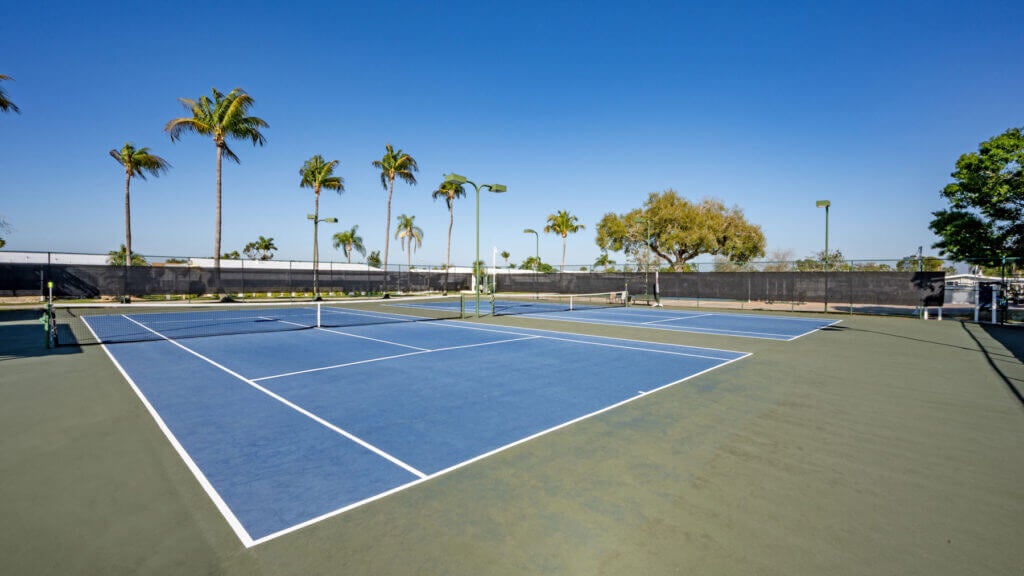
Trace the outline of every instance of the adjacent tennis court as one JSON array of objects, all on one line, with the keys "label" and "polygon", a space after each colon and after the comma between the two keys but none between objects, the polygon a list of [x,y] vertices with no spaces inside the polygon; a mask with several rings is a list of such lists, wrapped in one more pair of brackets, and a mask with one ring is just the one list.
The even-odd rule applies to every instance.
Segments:
[{"label": "adjacent tennis court", "polygon": [[[631,327],[787,341],[799,338],[827,326],[838,324],[839,320],[804,317],[725,313],[642,306],[629,306],[626,295],[617,291],[597,294],[577,295],[543,294],[539,295],[500,295],[485,299],[480,308],[483,315],[524,315],[544,319]],[[455,311],[459,303],[445,302],[414,301],[400,305],[425,309]],[[461,305],[468,312],[475,312],[475,302],[467,301]]]},{"label": "adjacent tennis court", "polygon": [[[248,547],[435,477],[486,456],[747,356],[747,353],[452,321],[400,322],[401,318],[374,316],[374,322],[296,331],[290,330],[328,312],[314,305],[244,315],[244,308],[191,311],[183,318],[164,311],[83,316],[82,321],[98,341],[128,342],[103,346],[241,539]],[[225,331],[240,332],[229,338],[211,336]],[[201,327],[199,332],[185,332],[185,325]]]}]

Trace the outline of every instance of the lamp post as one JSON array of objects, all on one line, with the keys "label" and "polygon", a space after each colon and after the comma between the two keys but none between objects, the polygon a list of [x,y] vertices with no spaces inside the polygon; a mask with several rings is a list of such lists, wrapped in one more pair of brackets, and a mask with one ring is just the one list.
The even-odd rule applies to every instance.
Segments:
[{"label": "lamp post", "polygon": [[320,222],[329,223],[337,223],[339,219],[332,217],[324,218],[320,218],[315,214],[307,214],[307,219],[312,221],[314,225],[314,237],[313,274],[314,300],[321,300],[318,279],[318,270],[319,266],[318,259],[318,225]]},{"label": "lamp post", "polygon": [[445,182],[454,182],[460,184],[469,184],[474,187],[476,194],[476,239],[475,243],[476,255],[474,262],[474,275],[476,310],[475,314],[478,319],[480,315],[480,270],[476,263],[480,261],[479,248],[480,224],[479,208],[480,206],[480,189],[486,189],[495,193],[503,193],[507,191],[507,186],[500,184],[485,184],[479,185],[469,180],[464,176],[455,173],[451,173],[444,176]]},{"label": "lamp post", "polygon": [[537,231],[529,228],[523,230],[523,233],[531,233],[535,235],[535,253],[534,272],[535,272],[533,280],[535,285],[535,293],[539,296],[538,277],[540,260],[539,259],[539,235]]},{"label": "lamp post", "polygon": [[646,297],[649,293],[648,275],[650,256],[650,221],[643,217],[638,217],[633,221],[636,223],[645,223],[647,227],[647,236],[645,237],[646,255],[644,263],[645,295]]},{"label": "lamp post", "polygon": [[535,256],[534,269],[535,273],[539,271],[539,236],[538,232],[532,229],[528,228],[523,230],[523,233],[531,233],[535,235]]},{"label": "lamp post", "polygon": [[825,208],[825,252],[824,256],[825,264],[825,291],[824,300],[825,312],[828,313],[828,291],[830,262],[829,264],[830,256],[828,246],[829,213],[830,201],[828,200],[820,200],[816,202],[816,207],[821,208]]}]

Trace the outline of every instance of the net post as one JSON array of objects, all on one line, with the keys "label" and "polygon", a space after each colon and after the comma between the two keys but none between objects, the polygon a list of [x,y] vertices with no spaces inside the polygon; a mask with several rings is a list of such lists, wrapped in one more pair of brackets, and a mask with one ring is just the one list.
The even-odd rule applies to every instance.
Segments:
[{"label": "net post", "polygon": [[322,328],[321,320],[321,316],[322,302],[318,301],[316,303],[316,328]]}]

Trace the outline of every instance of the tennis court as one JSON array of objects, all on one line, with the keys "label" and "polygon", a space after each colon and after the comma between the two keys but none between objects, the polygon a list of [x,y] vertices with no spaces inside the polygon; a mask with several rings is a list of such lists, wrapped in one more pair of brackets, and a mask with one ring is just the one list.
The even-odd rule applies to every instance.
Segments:
[{"label": "tennis court", "polygon": [[[627,307],[625,297],[615,292],[587,295],[501,295],[486,299],[481,305],[481,313],[485,315],[529,315],[534,318],[639,328],[647,328],[683,332],[788,341],[794,340],[827,326],[838,324],[840,320],[804,317],[725,313],[632,305]],[[410,302],[400,306],[452,311],[459,303],[431,302]],[[467,311],[475,312],[475,303],[467,300],[463,305]]]},{"label": "tennis court", "polygon": [[[84,316],[82,321],[105,348],[244,545],[252,546],[438,476],[499,451],[748,356],[741,352],[442,320],[429,322],[401,321],[400,315],[373,313],[374,323],[366,324],[367,312],[307,306],[245,314],[244,308],[190,311],[186,314],[135,312]],[[331,314],[333,328],[292,330]],[[333,317],[354,313],[350,320]]]}]

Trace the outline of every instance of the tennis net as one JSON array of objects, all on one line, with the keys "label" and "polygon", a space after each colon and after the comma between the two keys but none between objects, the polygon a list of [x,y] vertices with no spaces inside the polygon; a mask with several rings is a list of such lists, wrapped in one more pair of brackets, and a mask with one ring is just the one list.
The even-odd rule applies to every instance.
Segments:
[{"label": "tennis net", "polygon": [[540,294],[503,294],[492,296],[491,305],[491,311],[493,316],[559,312],[614,307],[626,307],[629,302],[628,294],[624,291],[581,294],[560,294],[556,293]]},{"label": "tennis net", "polygon": [[162,303],[102,304],[55,304],[51,306],[55,345],[109,344],[268,332],[276,332],[317,328],[339,328],[366,325],[462,318],[462,299],[458,296],[444,297],[346,301],[252,303]]}]

